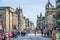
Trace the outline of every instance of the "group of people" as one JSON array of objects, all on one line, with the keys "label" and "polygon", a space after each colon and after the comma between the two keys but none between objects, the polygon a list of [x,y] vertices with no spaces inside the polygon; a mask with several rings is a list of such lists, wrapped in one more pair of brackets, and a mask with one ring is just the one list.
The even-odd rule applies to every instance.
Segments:
[{"label": "group of people", "polygon": [[49,32],[44,33],[42,30],[42,34],[41,32],[42,36],[49,36]]},{"label": "group of people", "polygon": [[4,35],[0,35],[0,40],[6,40],[8,38],[13,37],[11,38],[18,37],[18,35],[24,36],[28,33],[24,32],[18,33],[20,32],[16,33],[12,33],[12,36],[9,36],[7,32],[6,36],[4,33]]},{"label": "group of people", "polygon": [[19,33],[22,35],[20,36],[24,36],[28,33],[24,32]]},{"label": "group of people", "polygon": [[0,40],[6,40],[7,39],[5,34],[3,37],[1,34],[0,36]]}]

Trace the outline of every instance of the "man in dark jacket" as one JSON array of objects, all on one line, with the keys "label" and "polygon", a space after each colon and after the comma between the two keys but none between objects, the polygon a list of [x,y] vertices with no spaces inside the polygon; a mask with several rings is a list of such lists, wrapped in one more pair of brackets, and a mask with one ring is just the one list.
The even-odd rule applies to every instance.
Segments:
[{"label": "man in dark jacket", "polygon": [[3,36],[2,40],[6,40],[6,35],[3,35]]}]

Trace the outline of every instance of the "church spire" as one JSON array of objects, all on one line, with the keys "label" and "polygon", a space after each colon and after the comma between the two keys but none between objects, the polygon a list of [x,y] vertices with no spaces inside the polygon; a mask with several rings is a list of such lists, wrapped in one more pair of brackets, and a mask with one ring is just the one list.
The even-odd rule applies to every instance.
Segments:
[{"label": "church spire", "polygon": [[22,8],[19,6],[18,10],[21,11],[22,11]]},{"label": "church spire", "polygon": [[42,13],[40,13],[40,17],[42,20]]},{"label": "church spire", "polygon": [[50,1],[51,0],[48,0],[48,4]]},{"label": "church spire", "polygon": [[46,8],[50,8],[55,7],[51,4],[50,0],[48,0],[48,3],[46,4]]},{"label": "church spire", "polygon": [[42,13],[40,13],[40,18],[42,15]]},{"label": "church spire", "polygon": [[20,7],[19,5],[19,9],[20,11]]}]

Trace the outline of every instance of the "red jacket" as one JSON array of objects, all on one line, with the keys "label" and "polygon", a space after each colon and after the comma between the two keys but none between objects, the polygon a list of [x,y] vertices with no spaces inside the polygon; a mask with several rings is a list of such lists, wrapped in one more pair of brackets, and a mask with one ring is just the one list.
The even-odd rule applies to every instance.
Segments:
[{"label": "red jacket", "polygon": [[0,40],[2,40],[2,36],[0,34]]},{"label": "red jacket", "polygon": [[56,37],[54,36],[53,35],[52,40],[56,40]]}]

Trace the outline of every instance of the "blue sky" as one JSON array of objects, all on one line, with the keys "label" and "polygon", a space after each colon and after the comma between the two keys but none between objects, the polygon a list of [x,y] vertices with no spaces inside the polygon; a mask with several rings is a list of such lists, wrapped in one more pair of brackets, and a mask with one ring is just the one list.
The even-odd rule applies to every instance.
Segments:
[{"label": "blue sky", "polygon": [[[12,8],[16,8],[20,6],[23,10],[24,17],[25,15],[27,19],[28,17],[33,23],[34,21],[35,26],[36,24],[37,15],[41,15],[40,14],[41,11],[44,17],[45,10],[45,6],[48,0],[0,0],[0,6],[11,6]],[[50,0],[53,5],[55,6],[55,0]]]}]

